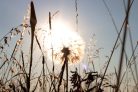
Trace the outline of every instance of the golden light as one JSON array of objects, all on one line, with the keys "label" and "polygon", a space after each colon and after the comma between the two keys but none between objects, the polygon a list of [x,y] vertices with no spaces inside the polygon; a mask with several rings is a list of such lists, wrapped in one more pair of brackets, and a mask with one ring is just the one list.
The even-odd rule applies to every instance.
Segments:
[{"label": "golden light", "polygon": [[[44,44],[43,45],[45,52],[47,56],[50,61],[55,61],[53,62],[59,63],[63,62],[62,59],[63,54],[62,50],[64,47],[69,48],[70,52],[69,57],[68,55],[69,60],[69,63],[76,63],[81,61],[83,57],[84,53],[85,44],[83,40],[79,35],[77,32],[73,31],[72,31],[71,27],[68,26],[70,25],[66,25],[68,24],[60,20],[56,21],[55,20],[52,24],[52,28],[50,31],[48,28],[46,32],[45,30],[42,34],[41,38],[44,38],[42,39]],[[46,30],[46,28],[43,29]]]}]

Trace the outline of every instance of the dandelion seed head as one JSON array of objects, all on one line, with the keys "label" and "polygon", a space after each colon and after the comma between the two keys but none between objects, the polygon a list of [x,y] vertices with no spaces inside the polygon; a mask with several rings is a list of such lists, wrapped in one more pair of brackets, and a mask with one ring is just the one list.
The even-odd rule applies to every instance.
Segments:
[{"label": "dandelion seed head", "polygon": [[53,25],[52,30],[45,31],[41,36],[42,39],[44,43],[43,46],[47,53],[47,57],[51,60],[49,61],[53,61],[57,63],[62,63],[63,61],[63,56],[64,54],[63,49],[68,48],[70,52],[69,53],[68,58],[68,62],[71,64],[80,62],[83,58],[84,53],[85,43],[82,38],[79,34],[68,27],[62,23],[62,24],[58,22],[58,23],[55,24],[57,25]]}]

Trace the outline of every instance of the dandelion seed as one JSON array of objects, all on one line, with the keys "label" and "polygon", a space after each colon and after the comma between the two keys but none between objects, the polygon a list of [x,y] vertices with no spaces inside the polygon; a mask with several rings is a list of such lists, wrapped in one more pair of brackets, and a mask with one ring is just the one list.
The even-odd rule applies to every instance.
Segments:
[{"label": "dandelion seed", "polygon": [[[65,47],[69,49],[70,50],[70,54],[68,56],[68,61],[70,64],[75,63],[77,63],[81,61],[83,57],[84,53],[85,44],[84,42],[77,32],[74,31],[66,25],[65,25],[64,21],[63,23],[59,20],[60,21],[56,21],[54,22],[53,20],[53,23],[52,30],[50,30],[44,33],[44,31],[41,35],[41,37],[44,41],[46,43],[44,43],[44,47],[43,49],[47,51],[47,56],[52,62],[52,60],[58,64],[61,63],[63,63],[62,57],[64,53],[61,51],[66,48]],[[44,29],[43,27],[42,29]],[[40,37],[39,35],[38,37]],[[43,41],[40,41],[42,42],[43,42]]]}]

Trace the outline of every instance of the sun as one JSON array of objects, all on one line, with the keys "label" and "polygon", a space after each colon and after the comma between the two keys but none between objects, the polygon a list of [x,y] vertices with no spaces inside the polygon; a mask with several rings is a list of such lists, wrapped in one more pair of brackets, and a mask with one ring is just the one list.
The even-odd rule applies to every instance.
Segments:
[{"label": "sun", "polygon": [[70,50],[70,54],[68,56],[69,61],[67,61],[71,64],[72,63],[77,63],[81,61],[84,55],[84,52],[85,44],[82,38],[77,32],[73,31],[73,29],[71,29],[71,28],[67,23],[60,20],[56,21],[54,21],[53,25],[52,23],[52,28],[51,30],[44,28],[42,29],[44,29],[42,33],[41,34],[41,43],[43,43],[43,50],[44,50],[46,55],[50,61],[54,61],[56,63],[61,63],[63,62],[62,58],[63,56],[63,52],[61,51],[65,48],[68,48]]}]

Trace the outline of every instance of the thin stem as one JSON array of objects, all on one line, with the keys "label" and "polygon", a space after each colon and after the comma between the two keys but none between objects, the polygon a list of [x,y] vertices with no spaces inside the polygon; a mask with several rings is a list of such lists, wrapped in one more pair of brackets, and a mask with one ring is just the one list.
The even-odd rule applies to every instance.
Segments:
[{"label": "thin stem", "polygon": [[129,13],[130,9],[129,9],[131,1],[129,0],[128,1],[128,3],[126,15],[126,20],[124,29],[123,40],[121,51],[120,60],[118,71],[117,81],[116,86],[117,84],[117,87],[115,91],[116,92],[118,92],[119,89],[120,79],[122,71],[123,64],[124,50],[126,41],[127,29],[128,23]]},{"label": "thin stem", "polygon": [[66,92],[68,92],[68,59],[69,58],[65,57],[66,67]]}]

